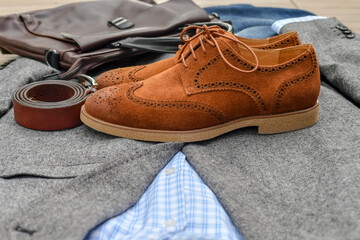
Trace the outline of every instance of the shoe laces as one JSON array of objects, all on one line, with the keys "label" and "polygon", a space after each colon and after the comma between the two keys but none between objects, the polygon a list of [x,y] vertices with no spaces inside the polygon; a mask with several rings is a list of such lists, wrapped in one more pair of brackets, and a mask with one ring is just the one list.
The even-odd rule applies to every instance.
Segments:
[{"label": "shoe laces", "polygon": [[[203,52],[206,54],[206,50],[205,43],[208,43],[211,47],[216,47],[218,52],[225,63],[232,68],[240,72],[249,73],[254,72],[258,68],[259,62],[257,57],[252,48],[247,45],[236,38],[235,36],[231,37],[224,34],[224,30],[217,26],[216,25],[212,26],[202,25],[204,26],[196,26],[192,25],[187,27],[181,32],[180,37],[181,41],[185,44],[177,46],[180,51],[179,55],[178,62],[182,62],[186,69],[188,66],[184,55],[184,51],[187,45],[189,47],[192,55],[195,61],[197,61],[197,57],[193,46],[191,43],[194,39],[198,39]],[[244,70],[237,67],[233,65],[227,60],[223,54],[221,49],[215,37],[222,37],[237,43],[245,47],[251,53],[255,60],[255,67],[251,70]],[[184,34],[193,29],[196,29],[196,34],[191,37],[190,38],[187,34],[184,39]]]}]

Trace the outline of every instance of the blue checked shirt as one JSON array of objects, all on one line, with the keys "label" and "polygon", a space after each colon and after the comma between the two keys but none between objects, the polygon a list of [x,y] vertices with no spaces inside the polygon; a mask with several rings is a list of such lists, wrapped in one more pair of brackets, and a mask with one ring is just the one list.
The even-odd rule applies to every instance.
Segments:
[{"label": "blue checked shirt", "polygon": [[242,240],[240,233],[234,225],[212,191],[208,188],[186,160],[184,154],[179,152],[158,175],[143,195],[135,205],[122,214],[118,216],[108,220],[90,232],[85,240],[115,240],[137,239],[141,240],[152,239],[189,239],[193,240],[198,239],[227,239]]}]

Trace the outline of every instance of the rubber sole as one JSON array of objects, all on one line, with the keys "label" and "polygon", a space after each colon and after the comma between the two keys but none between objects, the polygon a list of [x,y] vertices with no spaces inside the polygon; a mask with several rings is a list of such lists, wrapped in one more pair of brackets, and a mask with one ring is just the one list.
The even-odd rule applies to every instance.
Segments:
[{"label": "rubber sole", "polygon": [[201,129],[185,131],[176,131],[154,130],[134,128],[109,123],[96,118],[87,113],[84,105],[82,105],[80,118],[84,124],[98,131],[106,133],[111,135],[133,139],[139,140],[161,142],[195,142],[210,139],[234,130],[237,129],[247,127],[258,127],[258,134],[273,134],[293,131],[312,126],[318,121],[319,113],[319,103],[308,109],[288,113],[273,115],[248,117],[235,120],[219,125]]}]

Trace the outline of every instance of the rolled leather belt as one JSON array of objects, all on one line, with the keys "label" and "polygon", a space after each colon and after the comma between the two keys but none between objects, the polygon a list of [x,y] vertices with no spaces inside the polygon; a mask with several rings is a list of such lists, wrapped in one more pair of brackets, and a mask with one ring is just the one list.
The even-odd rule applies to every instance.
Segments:
[{"label": "rolled leather belt", "polygon": [[17,123],[27,128],[38,130],[59,130],[71,128],[81,125],[80,116],[81,107],[86,99],[88,90],[82,85],[71,81],[53,80],[47,80],[32,83],[24,86],[15,91],[13,95],[13,102],[15,118]]}]

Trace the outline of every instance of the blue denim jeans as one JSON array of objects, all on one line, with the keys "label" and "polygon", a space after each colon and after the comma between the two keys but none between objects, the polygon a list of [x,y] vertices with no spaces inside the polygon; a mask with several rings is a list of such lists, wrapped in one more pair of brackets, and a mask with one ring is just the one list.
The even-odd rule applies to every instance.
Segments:
[{"label": "blue denim jeans", "polygon": [[231,20],[234,27],[234,33],[239,36],[249,38],[264,38],[271,37],[277,34],[271,29],[271,25],[276,21],[282,19],[305,16],[314,15],[313,13],[307,11],[296,9],[277,8],[265,7],[255,7],[251,5],[247,4],[233,4],[235,5],[223,6],[217,6],[205,8],[205,9],[209,14],[215,12],[219,15],[222,20]]}]

